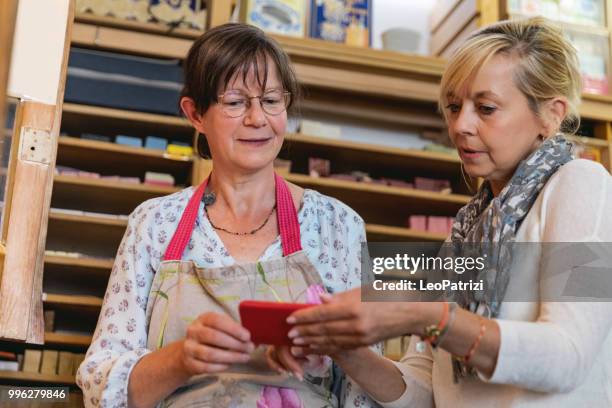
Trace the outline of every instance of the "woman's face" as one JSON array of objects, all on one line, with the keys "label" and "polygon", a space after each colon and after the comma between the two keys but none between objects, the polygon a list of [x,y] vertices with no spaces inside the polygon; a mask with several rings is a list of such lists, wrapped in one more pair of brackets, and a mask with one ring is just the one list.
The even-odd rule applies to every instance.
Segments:
[{"label": "woman's face", "polygon": [[[271,164],[278,154],[282,146],[287,122],[287,111],[274,115],[267,114],[262,108],[261,100],[257,98],[250,98],[250,106],[242,116],[236,117],[231,117],[226,114],[222,101],[212,104],[206,112],[202,115],[201,130],[206,136],[216,167],[220,166],[240,169],[247,172],[257,171]],[[228,93],[235,95],[243,94],[248,98],[261,95],[272,90],[284,91],[275,65],[270,58],[268,64],[268,76],[265,90],[259,86],[257,78],[253,69],[249,71],[245,81],[242,80],[242,74],[238,75],[229,82],[226,89],[220,89],[219,94]],[[236,99],[228,100],[232,104],[236,105]]]},{"label": "woman's face", "polygon": [[446,107],[447,121],[450,137],[458,151],[466,172],[473,177],[482,177],[491,181],[492,185],[502,187],[511,177],[520,161],[527,157],[540,143],[538,136],[545,135],[546,130],[538,116],[529,108],[527,99],[514,83],[513,74],[516,64],[514,58],[503,55],[497,55],[481,68],[470,85],[466,87],[466,95],[450,95]]}]

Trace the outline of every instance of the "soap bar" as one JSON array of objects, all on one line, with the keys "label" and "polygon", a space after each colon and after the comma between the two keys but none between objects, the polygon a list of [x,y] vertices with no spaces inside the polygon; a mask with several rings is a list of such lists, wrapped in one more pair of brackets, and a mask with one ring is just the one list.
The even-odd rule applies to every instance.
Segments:
[{"label": "soap bar", "polygon": [[89,133],[82,133],[81,136],[82,139],[98,141],[105,142],[111,142],[111,138],[107,136]]},{"label": "soap bar", "polygon": [[115,141],[115,143],[122,145],[125,145],[135,147],[142,147],[142,141],[140,138],[129,136],[121,135],[117,135]]},{"label": "soap bar", "polygon": [[175,182],[174,178],[171,174],[153,172],[147,171],[145,174],[144,184],[154,185],[169,186],[174,186]]},{"label": "soap bar", "polygon": [[162,138],[153,136],[147,136],[145,142],[145,148],[162,150],[166,150],[168,143],[167,139]]},{"label": "soap bar", "polygon": [[189,146],[184,146],[173,144],[169,144],[166,149],[167,153],[168,153],[172,155],[183,156],[192,156],[193,154],[193,148]]}]

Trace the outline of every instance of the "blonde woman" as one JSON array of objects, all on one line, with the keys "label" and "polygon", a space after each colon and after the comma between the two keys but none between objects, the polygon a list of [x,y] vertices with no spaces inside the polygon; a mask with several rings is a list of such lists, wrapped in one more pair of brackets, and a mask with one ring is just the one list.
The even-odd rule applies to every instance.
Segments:
[{"label": "blonde woman", "polygon": [[[521,259],[520,268],[509,268],[513,257],[501,255],[493,261],[497,268],[484,271],[483,278],[490,282],[481,298],[465,290],[454,303],[440,302],[420,303],[360,302],[359,289],[326,298],[324,305],[296,313],[289,319],[298,324],[290,334],[294,339],[293,355],[300,356],[306,351],[332,354],[346,372],[385,407],[539,407],[612,406],[612,302],[553,302],[541,297],[548,283],[542,276],[550,258]],[[486,179],[472,201],[459,211],[450,239],[453,243],[472,242],[499,247],[509,242],[612,242],[612,178],[599,163],[572,158],[571,147],[562,134],[577,131],[581,84],[575,49],[565,40],[560,30],[544,19],[502,22],[474,33],[451,57],[441,83],[440,103],[450,134],[468,175]],[[377,356],[362,346],[403,334],[413,334],[409,349],[398,364]],[[529,302],[513,302],[506,291],[521,285]],[[277,362],[295,370],[295,360],[283,359]],[[442,330],[443,336],[431,330],[431,326]],[[422,342],[424,336],[436,349]]]}]

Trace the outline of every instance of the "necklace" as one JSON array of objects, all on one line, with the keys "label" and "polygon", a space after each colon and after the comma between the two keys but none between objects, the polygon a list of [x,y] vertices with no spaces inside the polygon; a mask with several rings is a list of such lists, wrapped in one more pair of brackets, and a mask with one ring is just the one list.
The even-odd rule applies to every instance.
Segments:
[{"label": "necklace", "polygon": [[270,218],[276,208],[276,203],[272,208],[270,212],[262,224],[258,227],[250,231],[246,232],[236,232],[230,231],[221,227],[216,226],[213,222],[207,210],[207,206],[205,204],[204,209],[207,217],[211,225],[215,230],[219,230],[230,234],[239,236],[250,235],[254,234],[260,230],[266,225]]}]

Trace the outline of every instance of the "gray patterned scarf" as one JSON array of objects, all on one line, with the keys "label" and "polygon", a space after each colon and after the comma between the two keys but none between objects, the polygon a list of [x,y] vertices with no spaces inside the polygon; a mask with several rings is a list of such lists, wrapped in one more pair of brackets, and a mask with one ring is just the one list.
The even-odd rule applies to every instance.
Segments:
[{"label": "gray patterned scarf", "polygon": [[[471,201],[458,212],[452,228],[451,240],[455,247],[473,243],[481,255],[487,254],[487,267],[477,274],[476,280],[484,279],[485,284],[484,291],[469,291],[455,292],[451,295],[451,299],[467,310],[492,317],[497,317],[509,282],[509,271],[512,259],[512,243],[522,222],[549,178],[563,165],[572,160],[572,145],[560,134],[546,141],[526,159],[520,163],[511,179],[498,196],[494,198],[489,183],[485,181]],[[460,368],[464,374],[466,368],[460,364],[454,368]]]}]

